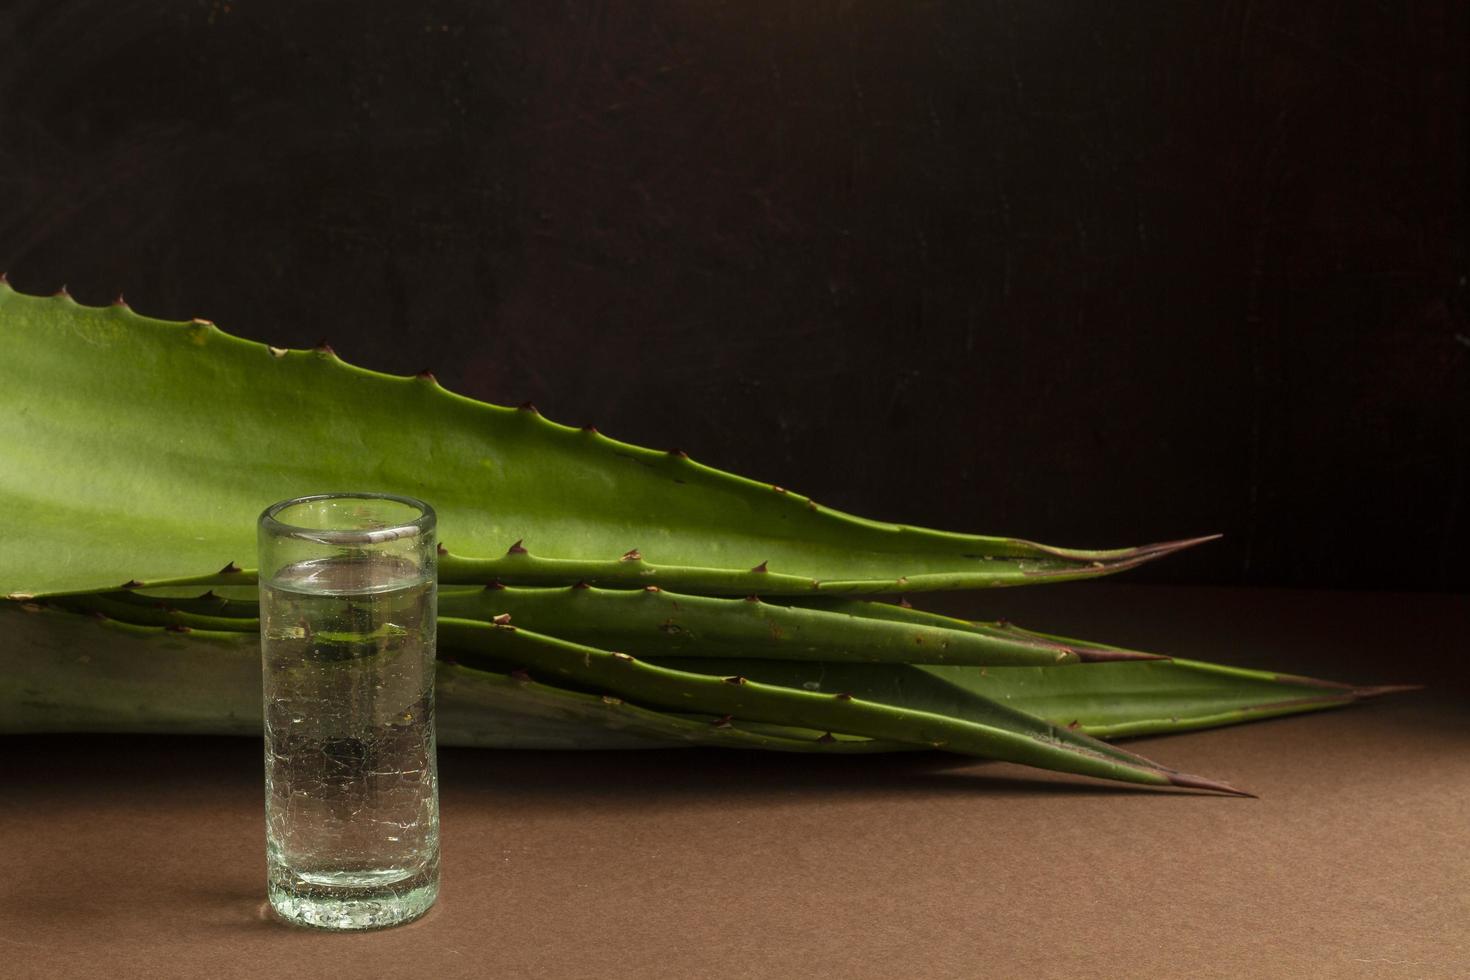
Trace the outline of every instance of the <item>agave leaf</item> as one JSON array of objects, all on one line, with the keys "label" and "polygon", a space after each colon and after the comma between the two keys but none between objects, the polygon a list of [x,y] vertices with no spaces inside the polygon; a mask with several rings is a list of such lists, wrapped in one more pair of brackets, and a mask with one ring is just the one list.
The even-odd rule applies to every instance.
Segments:
[{"label": "agave leaf", "polygon": [[[760,657],[798,660],[1039,666],[1082,662],[1092,656],[1049,639],[920,623],[912,624],[863,617],[852,613],[763,602],[754,597],[733,599],[673,593],[653,588],[626,590],[576,586],[551,588],[506,587],[450,590],[438,598],[439,615],[488,621],[501,614],[509,614],[517,625],[577,642],[617,649],[640,656]],[[132,622],[211,629],[258,629],[258,620],[245,614],[259,606],[237,599],[233,604],[216,595],[164,599],[124,592],[60,599],[68,607],[99,612]],[[1114,650],[1106,659],[1158,659],[1155,655]],[[218,615],[227,607],[234,615]]]},{"label": "agave leaf", "polygon": [[[7,640],[0,644],[0,732],[127,732],[260,735],[262,726],[259,634],[200,630],[177,631],[67,612],[50,606],[0,601],[0,626]],[[608,749],[698,745],[804,752],[843,753],[892,750],[904,747],[860,738],[823,739],[821,732],[776,725],[749,726],[723,718],[672,715],[606,698],[440,661],[436,681],[436,725],[439,744],[544,749]]]},{"label": "agave leaf", "polygon": [[[0,731],[126,731],[259,734],[259,636],[253,629],[237,632],[145,626],[107,616],[66,613],[52,603],[0,603],[0,624],[7,641],[0,645]],[[874,700],[898,700],[918,682],[903,680],[924,671],[950,685],[949,709],[963,711],[965,702],[955,691],[964,688],[1064,727],[1076,723],[1083,732],[1100,737],[1169,733],[1346,705],[1396,688],[1353,688],[1319,680],[1177,660],[1033,668],[926,668],[879,664],[827,664],[705,658],[678,663],[682,669],[721,676],[743,674],[770,683],[812,691],[853,693]],[[667,744],[731,744],[741,731],[766,732],[786,739],[759,746],[796,751],[889,751],[913,747],[891,742],[836,736],[837,744],[818,739],[823,732],[728,718],[721,732],[705,732],[716,715],[679,717],[623,704],[608,704],[555,688],[546,690],[442,661],[439,668],[440,742],[449,745],[544,748],[650,747]],[[441,656],[455,657],[453,646],[441,642]],[[668,727],[666,717],[697,724]]]},{"label": "agave leaf", "polygon": [[458,651],[474,650],[498,665],[519,665],[534,675],[564,684],[583,686],[673,711],[695,711],[879,739],[1112,780],[1159,786],[1182,786],[1250,796],[1223,783],[1164,767],[1140,756],[996,704],[984,722],[856,698],[845,692],[827,694],[752,681],[743,676],[721,677],[665,667],[618,652],[608,651],[517,628],[509,623],[492,624],[447,617],[438,621],[441,640]]},{"label": "agave leaf", "polygon": [[789,662],[754,659],[670,658],[656,661],[665,667],[719,676],[737,673],[769,684],[815,692],[845,692],[861,698],[981,722],[993,717],[996,704],[1045,721],[1060,730],[1078,731],[1100,739],[1186,731],[1344,706],[1407,687],[1353,687],[1291,675],[1280,675],[1185,660],[1092,663],[1074,667],[976,667],[972,666]]},{"label": "agave leaf", "polygon": [[[854,634],[848,643],[837,642],[820,620],[801,623],[807,634],[795,654],[785,640],[773,641],[764,628],[753,632],[749,655],[734,629],[713,638],[696,610],[690,638],[678,633],[665,645],[667,619],[647,616],[646,609],[674,602],[688,612],[692,597],[660,593],[599,594],[600,590],[470,589],[450,587],[440,598],[440,614],[485,619],[500,612],[511,613],[517,624],[588,644],[616,647],[683,670],[722,676],[740,674],[769,683],[812,691],[847,692],[869,699],[965,717],[971,694],[1012,706],[1060,727],[1076,727],[1090,735],[1107,738],[1186,731],[1347,705],[1406,687],[1359,687],[1307,677],[1245,669],[1146,653],[998,624],[974,623],[871,602],[840,604]],[[136,624],[256,633],[254,587],[195,596],[184,589],[59,598],[49,603]],[[961,632],[962,627],[995,632],[1012,641],[1043,638],[1044,665],[1038,667],[935,665],[920,666],[936,643],[913,644],[911,632],[892,655],[914,654],[914,666],[877,660],[862,627],[891,624],[910,630],[949,624],[941,638],[989,636]],[[752,608],[779,615],[780,606],[706,598],[709,603],[729,605],[737,621]],[[1084,651],[1094,660],[1082,672],[1056,657],[1055,650]],[[589,618],[583,598],[595,606],[607,600],[601,612]],[[882,637],[874,642],[878,658],[889,653]]]},{"label": "agave leaf", "polygon": [[1101,551],[1060,549],[1009,538],[952,533],[870,521],[836,512],[804,497],[700,465],[680,452],[656,452],[548,421],[531,408],[505,409],[447,393],[430,376],[394,377],[348,366],[327,348],[288,352],[227,335],[208,322],[173,323],[139,317],[126,307],[88,308],[68,298],[22,296],[0,281],[0,505],[7,517],[6,545],[0,552],[0,595],[20,597],[105,591],[121,585],[248,582],[256,516],[273,500],[334,489],[369,488],[421,497],[439,510],[443,582],[658,584],[686,591],[727,594],[890,591],[1020,584],[1092,577],[1133,567],[1193,542]]}]

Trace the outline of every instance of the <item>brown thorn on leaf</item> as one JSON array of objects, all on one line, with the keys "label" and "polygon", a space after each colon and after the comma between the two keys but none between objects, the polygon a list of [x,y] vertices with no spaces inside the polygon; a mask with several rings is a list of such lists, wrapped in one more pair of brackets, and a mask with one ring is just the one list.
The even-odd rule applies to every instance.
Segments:
[{"label": "brown thorn on leaf", "polygon": [[648,585],[643,588],[645,592],[657,593],[662,591],[658,585]]},{"label": "brown thorn on leaf", "polygon": [[768,561],[764,560],[759,564],[749,570],[753,573],[763,574],[768,572]]},{"label": "brown thorn on leaf", "polygon": [[747,683],[747,679],[742,676],[737,675],[723,678],[723,682],[734,685],[743,685]]},{"label": "brown thorn on leaf", "polygon": [[788,491],[783,487],[773,484],[771,487],[772,490],[777,493],[784,494]]},{"label": "brown thorn on leaf", "polygon": [[62,284],[53,294],[53,298],[61,298],[70,299],[71,297],[66,284]]},{"label": "brown thorn on leaf", "polygon": [[806,501],[806,506],[810,509],[816,510],[818,506],[816,502],[809,498]]},{"label": "brown thorn on leaf", "polygon": [[143,583],[140,581],[135,579],[131,579],[127,582],[123,583],[120,587],[122,589],[133,589],[142,587]]},{"label": "brown thorn on leaf", "polygon": [[586,589],[590,589],[591,587],[589,583],[584,580],[579,580],[570,587],[572,590]]},{"label": "brown thorn on leaf", "polygon": [[99,610],[91,610],[90,615],[96,620],[105,622],[111,619],[106,614]]},{"label": "brown thorn on leaf", "polygon": [[1074,731],[1080,728],[1081,726],[1080,720],[1075,719],[1066,726],[1067,730]]},{"label": "brown thorn on leaf", "polygon": [[507,555],[522,554],[528,554],[528,550],[523,545],[523,539],[518,539],[508,548]]},{"label": "brown thorn on leaf", "polygon": [[614,697],[605,695],[601,697],[602,703],[612,706],[620,705],[624,703],[621,699]]},{"label": "brown thorn on leaf", "polygon": [[511,620],[511,615],[508,613],[502,613],[493,617],[491,621],[494,625],[502,626],[510,624]]},{"label": "brown thorn on leaf", "polygon": [[198,317],[194,317],[189,321],[195,325],[204,326],[216,326],[212,321]]},{"label": "brown thorn on leaf", "polygon": [[484,586],[484,591],[496,591],[505,590],[506,586],[498,580],[493,580]]},{"label": "brown thorn on leaf", "polygon": [[277,347],[268,345],[267,347],[268,351],[273,358],[279,359],[284,358],[288,351],[286,348]]},{"label": "brown thorn on leaf", "polygon": [[514,668],[510,673],[509,676],[519,681],[531,681],[530,675],[524,667]]},{"label": "brown thorn on leaf", "polygon": [[231,574],[239,574],[242,570],[235,562],[231,561],[225,566],[219,570],[218,574],[224,575]]},{"label": "brown thorn on leaf", "polygon": [[846,701],[850,701],[853,699],[853,695],[849,692],[838,692],[833,695],[836,700]]},{"label": "brown thorn on leaf", "polygon": [[746,602],[755,603],[760,603],[762,601],[758,595],[752,594],[746,596],[745,599]]},{"label": "brown thorn on leaf", "polygon": [[111,304],[115,306],[127,307],[128,305],[122,292],[120,292]]},{"label": "brown thorn on leaf", "polygon": [[532,414],[539,415],[539,411],[536,406],[532,401],[528,400],[518,405],[518,410],[528,412]]},{"label": "brown thorn on leaf", "polygon": [[624,553],[619,560],[623,561],[641,561],[643,556],[640,551],[635,547]]},{"label": "brown thorn on leaf", "polygon": [[611,654],[614,660],[625,663],[631,663],[635,662],[635,658],[628,654],[615,651]]},{"label": "brown thorn on leaf", "polygon": [[312,348],[315,352],[335,357],[336,353],[333,347],[323,338]]},{"label": "brown thorn on leaf", "polygon": [[590,434],[600,434],[598,429],[594,424],[588,423],[581,426],[580,428],[582,432]]},{"label": "brown thorn on leaf", "polygon": [[418,372],[414,375],[415,379],[426,381],[437,385],[437,379],[433,372],[426,367]]},{"label": "brown thorn on leaf", "polygon": [[826,744],[833,743],[837,741],[831,732],[826,732],[815,740],[819,743]]},{"label": "brown thorn on leaf", "polygon": [[728,728],[732,727],[733,715],[725,714],[712,720],[711,725],[716,728]]},{"label": "brown thorn on leaf", "polygon": [[448,549],[441,543],[436,545],[436,552],[438,556],[444,556],[448,555]]},{"label": "brown thorn on leaf", "polygon": [[675,448],[668,450],[668,455],[679,459],[689,459],[689,455],[683,450],[679,448]]},{"label": "brown thorn on leaf", "polygon": [[186,625],[174,623],[175,624],[168,624],[165,628],[168,632],[183,633],[188,633],[192,632],[192,628]]},{"label": "brown thorn on leaf", "polygon": [[898,603],[899,607],[907,609],[913,608],[912,603],[905,597],[900,597]]}]

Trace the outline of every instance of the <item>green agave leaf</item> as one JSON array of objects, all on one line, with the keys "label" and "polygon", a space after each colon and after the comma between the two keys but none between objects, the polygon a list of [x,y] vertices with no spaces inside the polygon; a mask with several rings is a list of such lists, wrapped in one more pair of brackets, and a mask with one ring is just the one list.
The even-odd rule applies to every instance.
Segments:
[{"label": "green agave leaf", "polygon": [[[517,625],[565,639],[643,656],[760,657],[801,660],[1039,666],[1099,659],[1159,659],[1154,655],[1113,650],[1100,656],[1047,639],[937,624],[888,621],[842,611],[787,606],[754,598],[733,599],[674,593],[651,587],[640,590],[617,590],[586,586],[550,588],[504,587],[448,590],[438,598],[439,615],[488,621],[504,613]],[[67,607],[99,612],[134,623],[214,629],[258,630],[258,604],[238,599],[232,602],[214,594],[165,598],[124,591],[61,600]]]},{"label": "green agave leaf", "polygon": [[[1094,777],[1150,785],[1200,788],[1241,795],[1250,795],[1220,782],[1169,769],[1135,754],[994,703],[981,721],[978,710],[961,717],[863,699],[844,692],[830,694],[753,681],[739,675],[722,677],[673,668],[503,624],[492,624],[446,617],[438,621],[441,642],[458,651],[475,650],[496,665],[518,665],[532,675],[566,684],[584,686],[673,711],[695,711],[751,721],[793,725],[926,747]],[[985,699],[972,695],[972,706]]]},{"label": "green agave leaf", "polygon": [[0,594],[16,597],[96,592],[128,585],[245,582],[255,552],[254,521],[266,504],[288,497],[337,489],[370,489],[420,496],[440,512],[441,581],[555,584],[665,585],[686,591],[724,594],[900,591],[1057,581],[1119,572],[1195,542],[1101,551],[1065,550],[1009,538],[952,533],[870,521],[836,512],[801,496],[700,465],[682,453],[648,450],[543,419],[534,409],[506,409],[447,393],[429,376],[393,377],[345,365],[328,348],[289,352],[230,336],[208,322],[173,323],[139,317],[126,307],[84,308],[67,297],[31,298],[0,282],[0,504],[8,520],[0,567]]},{"label": "green agave leaf", "polygon": [[[0,627],[6,639],[0,646],[0,732],[127,732],[260,735],[262,724],[259,634],[173,629],[76,614],[33,603],[0,602]],[[785,751],[836,753],[888,751],[905,747],[858,738],[824,738],[821,732],[776,725],[751,726],[712,717],[675,716],[620,701],[440,661],[436,682],[436,724],[439,744],[540,749],[610,749],[700,745]]]},{"label": "green agave leaf", "polygon": [[[517,624],[544,632],[560,629],[562,638],[623,649],[683,670],[721,676],[740,674],[769,683],[806,690],[851,693],[869,699],[965,717],[975,695],[1019,709],[1051,723],[1105,738],[1184,731],[1342,706],[1411,686],[1359,687],[1312,678],[1238,668],[1150,654],[997,624],[978,624],[877,603],[842,603],[849,626],[860,632],[862,624],[902,623],[905,629],[937,623],[997,631],[1014,640],[1044,636],[1047,650],[1083,650],[1096,659],[1080,671],[1068,661],[1030,668],[1007,666],[974,667],[871,662],[861,635],[851,644],[832,644],[833,636],[807,622],[809,645],[793,656],[780,641],[775,646],[786,660],[773,660],[768,649],[750,658],[735,637],[725,634],[711,643],[702,623],[696,630],[698,645],[680,636],[667,647],[657,639],[641,647],[621,642],[654,631],[661,639],[666,621],[637,612],[617,616],[628,605],[685,602],[692,598],[664,593],[616,593],[598,616],[587,617],[587,606],[562,601],[572,590],[489,590],[450,587],[440,601],[441,614],[485,619],[501,611],[511,612]],[[254,586],[198,595],[186,588],[52,599],[50,603],[131,623],[180,628],[245,631],[253,636],[258,627]],[[703,600],[731,606],[735,617],[749,615],[743,600]],[[600,603],[600,590],[575,590],[575,599]],[[533,598],[526,607],[506,606],[504,599],[525,594]],[[753,649],[772,642],[764,631],[755,631]],[[922,661],[926,645],[905,644]],[[832,652],[832,659],[819,662],[810,650]],[[767,613],[783,608],[763,603],[750,605]],[[855,649],[863,654],[846,663],[838,659]],[[552,600],[528,616],[522,614],[545,599]],[[878,655],[888,652],[880,636]]]},{"label": "green agave leaf", "polygon": [[1409,687],[1352,687],[1309,678],[1238,669],[1190,660],[1091,663],[1073,667],[990,667],[931,665],[786,662],[760,659],[668,658],[655,662],[676,669],[718,676],[738,674],[770,684],[812,692],[845,693],[872,701],[984,722],[995,717],[997,704],[1065,730],[1077,731],[1100,739],[1185,731],[1337,707]]}]

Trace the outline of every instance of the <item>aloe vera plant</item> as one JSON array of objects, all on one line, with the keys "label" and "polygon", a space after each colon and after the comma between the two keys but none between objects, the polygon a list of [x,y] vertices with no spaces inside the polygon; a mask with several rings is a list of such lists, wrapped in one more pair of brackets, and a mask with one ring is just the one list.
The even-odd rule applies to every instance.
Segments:
[{"label": "aloe vera plant", "polygon": [[1105,778],[1232,791],[1223,783],[1177,772],[1093,737],[1185,729],[1341,705],[1380,692],[1181,661],[993,624],[970,623],[849,597],[869,593],[1036,584],[1114,574],[1206,539],[1106,550],[1066,549],[1014,539],[883,524],[844,514],[789,491],[701,466],[681,451],[654,451],[546,420],[534,408],[504,409],[445,392],[429,374],[397,378],[346,365],[328,348],[288,351],[230,336],[208,322],[169,323],[137,316],[128,307],[84,308],[67,296],[25,297],[0,280],[0,499],[9,527],[0,560],[0,591],[11,626],[0,640],[0,722],[6,730],[140,730],[242,732],[259,730],[257,622],[252,593],[253,519],[267,502],[330,488],[363,487],[429,499],[439,512],[441,541],[440,730],[445,743],[538,747],[618,747],[692,743],[820,753],[938,748]]}]

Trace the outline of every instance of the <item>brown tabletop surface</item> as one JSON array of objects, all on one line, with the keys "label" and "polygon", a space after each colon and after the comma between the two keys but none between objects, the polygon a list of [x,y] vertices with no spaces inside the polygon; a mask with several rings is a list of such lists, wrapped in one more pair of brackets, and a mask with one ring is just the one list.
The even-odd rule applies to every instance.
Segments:
[{"label": "brown tabletop surface", "polygon": [[813,977],[1470,977],[1470,727],[1466,661],[1470,600],[1448,596],[1167,588],[1094,583],[930,599],[919,605],[1175,654],[1369,683],[1428,682],[1430,690],[1337,711],[1131,743],[1157,760],[1253,789],[1260,800],[1134,788],[939,755],[816,758],[711,750],[551,753],[442,749],[443,887],[438,905],[421,922],[377,933],[335,935],[286,927],[264,911],[262,781],[258,742],[249,739],[130,736],[1,736],[0,977]]}]

